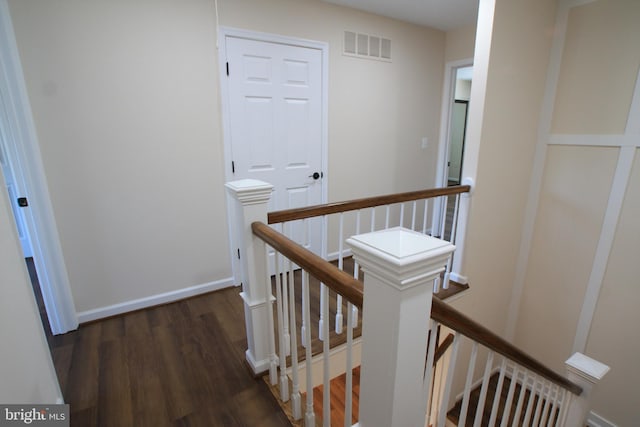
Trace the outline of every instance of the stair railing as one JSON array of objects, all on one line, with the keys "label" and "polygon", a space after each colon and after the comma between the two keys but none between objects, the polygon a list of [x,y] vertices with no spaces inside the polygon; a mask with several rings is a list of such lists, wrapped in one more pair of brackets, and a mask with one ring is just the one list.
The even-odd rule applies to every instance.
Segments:
[{"label": "stair railing", "polygon": [[[345,243],[347,237],[365,232],[370,232],[399,226],[420,232],[424,234],[436,236],[455,244],[457,236],[458,213],[462,195],[468,195],[471,190],[469,185],[453,186],[393,194],[272,212],[268,214],[268,223],[287,236],[292,237],[291,229],[295,223],[302,228],[309,227],[304,221],[320,221],[324,232],[321,252],[316,254],[327,260],[333,260],[340,270],[344,269],[345,261],[351,254],[350,249]],[[453,256],[446,265],[443,275],[434,282],[434,292],[447,291],[452,281],[458,289],[466,287],[466,278],[459,272],[452,271]],[[343,332],[344,320],[341,297],[337,295],[334,329],[339,334]],[[320,339],[324,340],[324,307],[327,301],[321,296],[319,328],[321,332]],[[356,263],[352,267],[352,273],[355,278],[359,277],[360,266]],[[351,317],[357,326],[359,316],[355,307]]]},{"label": "stair railing", "polygon": [[[326,298],[330,289],[340,295],[349,305],[348,316],[352,315],[351,307],[361,308],[363,318],[359,423],[361,427],[445,425],[447,413],[455,405],[450,397],[457,388],[454,383],[456,376],[464,375],[465,380],[460,403],[459,426],[509,425],[584,426],[592,388],[609,368],[578,353],[567,361],[569,380],[555,373],[499,337],[433,297],[433,283],[439,278],[455,248],[451,243],[401,227],[355,235],[346,240],[356,262],[365,271],[364,284],[289,239],[263,222],[272,186],[265,183],[246,180],[227,184],[229,191],[239,203],[243,237],[243,263],[246,268],[242,296],[244,301],[248,343],[247,360],[256,373],[268,371],[271,383],[279,386],[281,400],[291,400],[293,417],[297,419],[304,417],[306,426],[314,426],[312,328],[302,329],[295,320],[302,315],[310,326],[310,283],[314,277]],[[453,333],[453,341],[446,357],[446,378],[437,400],[432,399],[433,369],[439,327]],[[474,415],[469,408],[471,389],[480,383],[480,401],[487,399],[491,373],[499,365],[498,392],[509,381],[505,403],[496,392],[486,421],[483,402],[478,404]],[[323,426],[331,426],[329,340],[322,342],[323,400]],[[308,343],[304,350],[307,403],[302,415],[301,383],[296,365],[300,359],[298,337]],[[347,389],[354,360],[352,319],[347,320]],[[462,340],[469,340],[472,348],[466,371],[461,372],[456,366]],[[351,426],[351,390],[347,390],[345,397],[345,426]],[[474,367],[481,359],[481,348],[487,351],[485,367],[479,383]],[[268,269],[270,248],[277,253],[275,275]],[[289,336],[283,335],[286,311],[288,315]],[[272,304],[274,288],[276,295],[276,320]],[[303,299],[302,309],[298,309],[297,298]],[[321,308],[328,319],[328,304]],[[330,333],[324,324],[326,336]]]},{"label": "stair railing", "polygon": [[[608,370],[605,365],[578,353],[567,360],[568,378],[558,374],[513,345],[440,300],[434,299],[431,312],[431,330],[442,328],[452,331],[453,337],[443,389],[437,399],[430,399],[431,409],[427,415],[430,425],[444,427],[448,413],[457,420],[457,426],[585,426],[591,390]],[[457,367],[457,359],[464,340],[471,345],[471,354],[462,370]],[[458,398],[451,399],[452,386],[455,376],[464,379],[464,387]],[[428,370],[424,385],[431,385],[433,370]],[[484,370],[476,374],[476,365],[485,360]],[[470,398],[473,389],[480,391],[476,399]],[[435,342],[429,345],[430,350],[435,346]],[[474,408],[469,407],[473,400]],[[428,401],[430,396],[426,390]]]}]

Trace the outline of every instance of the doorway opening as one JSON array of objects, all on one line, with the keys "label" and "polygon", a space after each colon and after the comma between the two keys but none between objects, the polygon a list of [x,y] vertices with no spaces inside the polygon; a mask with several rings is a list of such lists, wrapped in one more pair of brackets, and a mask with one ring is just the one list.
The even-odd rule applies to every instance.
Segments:
[{"label": "doorway opening", "polygon": [[450,114],[449,135],[448,139],[447,184],[448,186],[461,184],[462,176],[463,158],[465,145],[466,129],[472,81],[473,66],[455,68],[455,82],[453,98],[453,103]]},{"label": "doorway opening", "polygon": [[[473,59],[467,59],[446,64],[445,85],[443,95],[441,133],[438,174],[436,182],[439,187],[460,185],[463,180],[463,163],[465,147],[466,132],[473,73]],[[444,230],[438,230],[438,234],[448,239],[452,231],[456,205],[456,196],[450,196],[446,202],[437,202],[434,208],[434,224],[444,224]]]},{"label": "doorway opening", "polygon": [[[19,203],[14,209],[14,216],[21,217],[23,229],[20,237],[21,243],[28,243],[40,286],[49,324],[53,334],[60,334],[76,329],[78,322],[53,213],[31,111],[10,15],[6,2],[0,2],[0,122],[3,168],[11,171],[11,179],[15,195],[9,192],[12,203]],[[14,196],[21,198],[29,196],[18,202]],[[5,187],[1,191],[7,191]]]}]

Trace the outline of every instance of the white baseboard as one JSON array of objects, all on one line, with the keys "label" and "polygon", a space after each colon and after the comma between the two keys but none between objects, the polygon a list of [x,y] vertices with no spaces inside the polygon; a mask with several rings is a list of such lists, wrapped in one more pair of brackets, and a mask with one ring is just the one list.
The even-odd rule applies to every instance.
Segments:
[{"label": "white baseboard", "polygon": [[[334,251],[336,252],[328,253],[327,256],[327,260],[330,261],[334,261],[338,260],[339,256],[339,251]],[[352,256],[352,253],[350,248],[346,248],[344,249],[343,250],[343,258],[346,258]]]},{"label": "white baseboard", "polygon": [[176,301],[209,292],[233,286],[234,282],[232,277],[224,279],[160,294],[103,307],[77,313],[79,323],[84,323],[128,312]]},{"label": "white baseboard", "polygon": [[617,425],[610,421],[602,417],[595,413],[596,412],[591,411],[587,419],[587,426],[590,427],[617,427]]}]

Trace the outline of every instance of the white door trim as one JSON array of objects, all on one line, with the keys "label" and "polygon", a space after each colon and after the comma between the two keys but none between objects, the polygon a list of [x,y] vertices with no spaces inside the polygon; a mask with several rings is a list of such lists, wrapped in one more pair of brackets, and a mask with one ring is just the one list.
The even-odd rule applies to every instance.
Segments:
[{"label": "white door trim", "polygon": [[449,145],[450,127],[453,103],[453,98],[455,94],[455,86],[456,80],[454,76],[458,68],[473,66],[473,58],[467,58],[465,59],[452,61],[445,64],[443,93],[442,102],[440,128],[440,139],[438,147],[438,158],[436,182],[436,187],[446,187],[448,181],[446,164],[448,157]]},{"label": "white door trim", "polygon": [[[220,89],[224,150],[224,170],[226,183],[234,180],[231,163],[232,155],[230,132],[231,126],[230,120],[228,83],[225,77],[227,72],[226,63],[227,56],[225,38],[231,37],[296,46],[320,50],[322,61],[322,93],[321,98],[322,106],[321,131],[322,167],[324,175],[322,189],[322,203],[326,203],[328,199],[328,68],[329,47],[328,43],[279,35],[221,26],[218,32],[218,69],[220,81]],[[227,201],[227,207],[230,250],[233,276],[236,285],[240,285],[239,275],[241,271],[240,264],[236,252],[235,235],[239,226],[236,222],[236,217],[232,211],[233,204]],[[327,244],[323,241],[323,247]]]},{"label": "white door trim", "polygon": [[[473,66],[473,57],[464,59],[451,61],[445,64],[440,126],[437,161],[436,178],[435,187],[446,187],[448,184],[448,169],[447,165],[449,154],[449,145],[451,121],[453,109],[455,91],[456,77],[455,79],[457,69],[470,66]],[[443,211],[442,199],[436,198],[434,202],[434,206],[432,224],[432,229],[441,224]]]},{"label": "white door trim", "polygon": [[34,254],[34,260],[51,329],[54,334],[61,334],[77,328],[78,322],[54,216],[36,133],[19,56],[7,0],[0,0],[0,65],[2,69],[0,81],[0,95],[5,106],[12,137],[7,143],[10,147],[9,152],[15,153],[15,157],[7,153],[17,178],[22,181],[30,202],[30,207],[25,209],[25,223],[29,233]]}]

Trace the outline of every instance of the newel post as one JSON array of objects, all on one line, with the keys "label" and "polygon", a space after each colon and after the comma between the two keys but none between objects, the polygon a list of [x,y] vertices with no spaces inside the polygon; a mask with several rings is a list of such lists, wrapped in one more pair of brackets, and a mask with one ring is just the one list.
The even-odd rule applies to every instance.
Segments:
[{"label": "newel post", "polygon": [[423,382],[427,349],[427,341],[434,279],[440,275],[455,247],[448,242],[399,227],[355,236],[347,240],[356,261],[365,271],[363,319],[360,412],[360,427],[388,426],[401,427],[424,426],[427,402],[423,398]]},{"label": "newel post", "polygon": [[228,182],[225,186],[234,203],[232,215],[236,218],[237,229],[234,234],[240,257],[242,289],[241,296],[244,302],[245,314],[245,322],[248,346],[246,353],[246,359],[255,374],[268,371],[270,363],[269,340],[270,332],[268,328],[269,322],[268,314],[271,309],[272,297],[270,288],[264,284],[267,276],[267,263],[265,253],[265,243],[253,235],[251,224],[256,221],[267,222],[268,203],[274,186],[265,182],[251,179]]},{"label": "newel post", "polygon": [[572,396],[567,412],[565,426],[570,427],[581,427],[586,425],[587,418],[590,411],[590,405],[594,388],[610,369],[610,367],[576,351],[565,363],[567,374],[567,378],[574,383],[580,386],[583,390],[580,396]]}]

